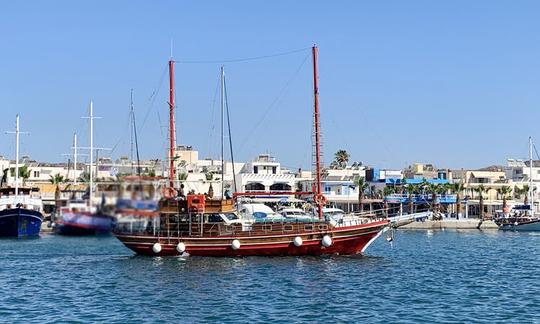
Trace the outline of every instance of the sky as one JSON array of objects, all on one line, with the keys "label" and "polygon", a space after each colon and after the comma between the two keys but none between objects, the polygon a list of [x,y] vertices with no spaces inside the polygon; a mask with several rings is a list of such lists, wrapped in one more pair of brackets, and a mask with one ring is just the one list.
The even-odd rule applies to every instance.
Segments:
[{"label": "sky", "polygon": [[[310,46],[319,46],[319,86],[325,163],[329,163],[338,149],[346,149],[354,161],[385,168],[402,168],[413,162],[433,163],[442,168],[473,168],[505,163],[507,158],[527,158],[528,136],[540,139],[540,19],[540,3],[536,1],[252,1],[4,1],[0,13],[0,131],[11,131],[14,127],[16,113],[21,117],[21,130],[31,132],[21,136],[21,153],[39,161],[66,162],[74,132],[78,133],[80,145],[88,145],[88,124],[81,116],[87,115],[89,102],[93,99],[95,114],[103,118],[95,121],[95,144],[113,149],[99,154],[115,157],[130,155],[129,109],[130,89],[134,89],[134,101],[141,159],[165,157],[168,110],[167,62],[172,51],[176,63],[177,143],[191,145],[200,152],[200,157],[220,158],[219,68],[224,65],[234,153],[236,161],[252,160],[258,153],[270,153],[289,168],[309,168],[312,162],[311,132],[313,103]],[[14,159],[14,136],[1,133],[0,138],[0,155]],[[241,59],[268,56],[263,59]]]}]

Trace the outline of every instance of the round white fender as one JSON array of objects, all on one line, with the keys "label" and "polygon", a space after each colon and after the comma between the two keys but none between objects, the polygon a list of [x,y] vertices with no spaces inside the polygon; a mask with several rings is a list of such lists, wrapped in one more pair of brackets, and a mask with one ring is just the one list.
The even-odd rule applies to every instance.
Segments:
[{"label": "round white fender", "polygon": [[241,245],[239,240],[236,239],[232,241],[231,246],[234,250],[238,250],[239,249]]},{"label": "round white fender", "polygon": [[330,247],[332,244],[332,238],[330,237],[331,236],[325,235],[322,240],[321,242],[324,247]]},{"label": "round white fender", "polygon": [[293,242],[296,247],[300,247],[303,243],[303,241],[301,237],[299,236],[298,236],[294,238]]},{"label": "round white fender", "polygon": [[181,253],[185,252],[186,248],[185,244],[183,242],[179,242],[176,247],[176,250],[180,253]]},{"label": "round white fender", "polygon": [[152,247],[153,252],[157,254],[157,253],[161,252],[162,248],[160,243],[155,243]]}]

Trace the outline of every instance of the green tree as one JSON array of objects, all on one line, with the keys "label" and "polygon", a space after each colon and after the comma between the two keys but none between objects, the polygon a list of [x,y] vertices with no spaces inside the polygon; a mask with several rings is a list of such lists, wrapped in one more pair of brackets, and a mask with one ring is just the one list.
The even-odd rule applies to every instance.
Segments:
[{"label": "green tree", "polygon": [[364,203],[365,193],[369,186],[370,185],[366,182],[364,177],[360,177],[355,180],[355,185],[357,186],[358,190],[358,197],[360,212],[364,212]]},{"label": "green tree", "polygon": [[487,188],[482,184],[477,187],[473,190],[479,194],[479,199],[480,215],[480,219],[483,220],[484,216],[484,193],[486,193],[490,190]]},{"label": "green tree", "polygon": [[340,168],[344,168],[346,167],[350,157],[349,153],[345,150],[341,149],[337,151],[334,156],[334,160],[336,163]]},{"label": "green tree", "polygon": [[504,186],[497,189],[497,192],[500,197],[502,197],[503,203],[503,212],[507,207],[507,199],[508,195],[512,192],[512,188],[508,186]]},{"label": "green tree", "polygon": [[53,176],[54,175],[50,175],[50,177],[49,181],[56,186],[55,191],[55,198],[56,208],[58,209],[60,206],[60,195],[61,193],[60,188],[60,184],[66,182],[66,181],[63,176],[57,173]]},{"label": "green tree", "polygon": [[463,183],[459,182],[460,183],[454,183],[450,184],[449,188],[451,193],[456,195],[456,205],[455,203],[457,217],[459,220],[459,216],[461,212],[461,194],[464,190],[465,189]]},{"label": "green tree", "polygon": [[386,217],[388,217],[389,216],[388,203],[387,197],[391,195],[395,192],[395,188],[394,187],[386,186],[383,189],[382,193],[382,197],[384,202],[384,212]]}]

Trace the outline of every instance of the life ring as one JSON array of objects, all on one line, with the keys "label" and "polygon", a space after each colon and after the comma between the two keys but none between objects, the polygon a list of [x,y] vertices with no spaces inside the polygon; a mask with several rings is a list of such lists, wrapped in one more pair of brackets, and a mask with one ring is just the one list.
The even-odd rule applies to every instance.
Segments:
[{"label": "life ring", "polygon": [[177,193],[175,189],[171,187],[163,187],[161,190],[161,194],[163,198],[169,199],[173,198],[177,196]]},{"label": "life ring", "polygon": [[315,203],[319,206],[325,206],[327,203],[327,199],[324,195],[319,193],[320,194],[316,194],[314,198]]}]

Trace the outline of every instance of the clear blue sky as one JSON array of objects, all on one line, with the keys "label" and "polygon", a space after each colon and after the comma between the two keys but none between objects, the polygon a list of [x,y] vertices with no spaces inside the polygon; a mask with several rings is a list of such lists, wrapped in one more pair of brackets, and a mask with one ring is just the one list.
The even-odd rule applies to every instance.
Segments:
[{"label": "clear blue sky", "polygon": [[[125,1],[10,1],[3,3],[0,13],[0,130],[12,130],[16,112],[21,115],[22,128],[33,134],[23,137],[22,152],[42,161],[62,161],[69,148],[73,131],[79,131],[81,141],[86,142],[87,123],[79,118],[86,113],[89,100],[94,99],[96,115],[104,117],[96,122],[96,145],[116,148],[112,157],[129,154],[128,108],[130,88],[134,88],[142,158],[164,157],[164,138],[167,113],[167,82],[163,78],[172,38],[175,60],[222,60],[266,55],[307,47],[316,42],[320,48],[320,98],[323,122],[325,160],[331,160],[334,151],[342,148],[350,151],[353,160],[379,166],[400,168],[411,162],[432,162],[442,167],[477,167],[504,162],[507,157],[526,157],[527,137],[531,134],[540,143],[540,22],[538,1]],[[263,60],[225,64],[233,129],[236,159],[248,160],[260,152],[271,152],[289,167],[309,166],[311,162],[311,70],[309,52],[304,52]],[[178,129],[179,142],[195,146],[203,156],[218,157],[218,106],[214,102],[220,64],[187,64],[177,63]],[[1,134],[0,154],[13,158],[14,145],[11,136]]]}]

